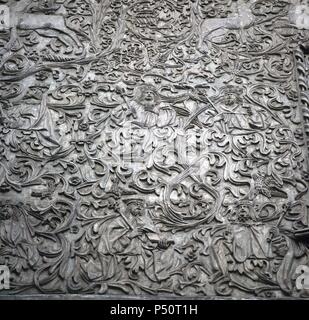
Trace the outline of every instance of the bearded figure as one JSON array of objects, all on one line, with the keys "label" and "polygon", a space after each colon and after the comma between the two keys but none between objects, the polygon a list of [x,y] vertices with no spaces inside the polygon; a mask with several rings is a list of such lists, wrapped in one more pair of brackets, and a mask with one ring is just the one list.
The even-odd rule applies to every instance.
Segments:
[{"label": "bearded figure", "polygon": [[[270,244],[267,240],[269,227],[261,223],[257,214],[251,201],[244,200],[240,200],[233,205],[228,217],[228,223],[223,234],[219,234],[215,236],[210,247],[211,255],[211,263],[214,269],[214,275],[213,282],[224,280],[228,282],[231,280],[239,283],[243,286],[248,286],[248,288],[256,286],[256,281],[262,281],[261,277],[267,277],[270,270],[268,270],[267,261],[273,257]],[[242,283],[244,274],[248,280],[246,283]]]},{"label": "bearded figure", "polygon": [[[163,104],[159,95],[155,87],[149,84],[145,84],[136,88],[133,100],[129,102],[124,95],[122,97],[125,103],[123,104],[113,112],[110,120],[120,128],[116,130],[111,130],[111,135],[113,143],[113,151],[116,150],[114,146],[118,146],[123,159],[130,159],[129,161],[144,163],[149,169],[153,164],[153,159],[154,155],[167,145],[172,143],[177,136],[175,128],[178,125],[176,111],[172,108]],[[131,160],[131,155],[134,160]]]},{"label": "bearded figure", "polygon": [[131,104],[132,111],[133,117],[137,120],[133,122],[133,123],[145,128],[159,127],[160,128],[171,125],[172,126],[176,124],[176,111],[170,108],[162,106],[160,97],[157,92],[156,88],[149,84],[145,84],[137,88],[135,94],[134,100]]},{"label": "bearded figure", "polygon": [[108,288],[108,284],[114,281],[138,281],[142,276],[153,278],[153,270],[149,271],[154,264],[152,251],[158,248],[163,250],[168,248],[170,244],[160,233],[157,229],[147,211],[144,200],[140,198],[132,198],[128,199],[123,199],[126,205],[126,209],[123,213],[119,210],[112,215],[113,218],[103,223],[98,231],[100,235],[99,243],[96,248],[99,261],[89,261],[86,267],[90,280],[101,280],[101,287],[98,293],[105,293]]},{"label": "bearded figure", "polygon": [[265,114],[265,110],[247,105],[244,104],[243,97],[243,89],[232,86],[227,86],[221,90],[222,97],[219,102],[221,111],[217,117],[220,122],[221,126],[220,130],[227,134],[242,134],[259,130],[264,130],[268,125],[268,118],[270,117]]}]

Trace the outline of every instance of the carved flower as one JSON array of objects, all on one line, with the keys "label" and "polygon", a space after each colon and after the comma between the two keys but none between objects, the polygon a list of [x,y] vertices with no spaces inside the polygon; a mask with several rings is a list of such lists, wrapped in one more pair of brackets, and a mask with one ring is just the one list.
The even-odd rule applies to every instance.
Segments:
[{"label": "carved flower", "polygon": [[79,155],[76,160],[77,163],[81,164],[86,162],[87,160],[86,156],[84,155]]},{"label": "carved flower", "polygon": [[89,128],[89,123],[83,122],[81,124],[80,122],[78,129],[79,127],[79,130],[83,131],[87,131]]},{"label": "carved flower", "polygon": [[27,56],[27,58],[35,62],[37,62],[40,58],[40,57],[39,53],[35,50],[30,50],[32,51],[28,51],[25,55]]},{"label": "carved flower", "polygon": [[186,259],[190,262],[194,261],[197,257],[196,251],[197,249],[193,247],[190,247],[190,248],[187,252],[185,256]]},{"label": "carved flower", "polygon": [[85,80],[82,85],[84,87],[82,88],[88,89],[92,88],[93,84],[93,81],[89,80]]},{"label": "carved flower", "polygon": [[235,82],[238,84],[242,84],[243,80],[239,77],[236,77]]},{"label": "carved flower", "polygon": [[155,77],[154,78],[154,82],[157,84],[161,83],[162,79],[158,76],[157,76]]},{"label": "carved flower", "polygon": [[58,70],[53,70],[52,75],[53,75],[53,79],[55,80],[59,80],[60,78],[60,71]]},{"label": "carved flower", "polygon": [[111,209],[115,211],[119,211],[120,206],[118,201],[116,201],[116,200],[112,198],[108,200],[108,206],[107,204],[108,209]]},{"label": "carved flower", "polygon": [[77,186],[78,185],[82,182],[80,178],[76,176],[72,176],[74,177],[69,178],[69,181],[68,179],[69,184],[73,186]]},{"label": "carved flower", "polygon": [[41,81],[43,81],[47,79],[48,77],[48,73],[45,71],[40,71],[36,73],[35,76],[36,80]]}]

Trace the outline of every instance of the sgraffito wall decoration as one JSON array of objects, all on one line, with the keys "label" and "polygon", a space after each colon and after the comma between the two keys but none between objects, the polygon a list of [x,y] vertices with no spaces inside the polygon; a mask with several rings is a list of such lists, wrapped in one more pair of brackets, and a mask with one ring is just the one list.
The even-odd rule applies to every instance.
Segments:
[{"label": "sgraffito wall decoration", "polygon": [[10,288],[0,289],[0,295],[61,294],[79,294],[145,296],[166,296],[259,298],[309,297],[308,153],[309,131],[309,109],[308,86],[309,50],[308,3],[304,1],[268,0],[23,0],[0,0],[0,265],[6,265],[10,272]]}]

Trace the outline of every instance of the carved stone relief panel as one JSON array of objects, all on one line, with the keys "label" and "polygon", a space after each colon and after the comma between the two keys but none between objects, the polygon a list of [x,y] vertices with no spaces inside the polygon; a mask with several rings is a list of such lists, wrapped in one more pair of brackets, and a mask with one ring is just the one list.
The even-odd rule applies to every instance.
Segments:
[{"label": "carved stone relief panel", "polygon": [[0,295],[57,294],[144,295],[251,298],[309,297],[308,157],[309,123],[308,73],[309,63],[309,28],[306,2],[278,0],[36,0],[0,0],[0,263],[10,269],[10,290],[0,290]]}]

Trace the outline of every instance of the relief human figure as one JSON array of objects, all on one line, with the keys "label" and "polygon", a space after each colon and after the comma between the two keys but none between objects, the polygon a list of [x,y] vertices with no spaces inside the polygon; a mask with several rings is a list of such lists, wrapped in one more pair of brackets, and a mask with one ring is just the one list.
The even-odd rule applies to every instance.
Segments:
[{"label": "relief human figure", "polygon": [[178,120],[174,109],[168,106],[164,105],[159,94],[154,86],[150,84],[143,84],[136,88],[133,99],[129,101],[126,96],[122,94],[123,103],[119,107],[115,109],[111,116],[111,122],[120,128],[111,130],[115,145],[123,144],[123,154],[134,154],[134,158],[133,162],[144,162],[149,168],[153,162],[153,153],[161,147],[165,147],[167,143],[171,143],[176,135],[175,128],[178,124]]},{"label": "relief human figure", "polygon": [[118,210],[118,216],[107,223],[102,224],[99,233],[101,234],[97,248],[99,262],[87,264],[89,278],[98,279],[102,282],[99,293],[105,293],[108,287],[108,281],[135,281],[140,278],[141,273],[149,273],[152,278],[155,271],[149,269],[154,263],[148,259],[153,259],[152,255],[152,251],[158,248],[163,250],[168,248],[172,241],[166,239],[156,228],[147,212],[144,200],[139,198],[132,198],[124,200],[126,207],[126,211],[122,213]]},{"label": "relief human figure", "polygon": [[[260,272],[267,276],[269,272],[262,261],[268,261],[273,255],[270,245],[267,241],[268,233],[269,228],[265,227],[259,220],[256,214],[255,210],[251,201],[241,200],[235,204],[228,217],[229,222],[223,234],[214,238],[210,247],[211,257],[211,264],[214,271],[213,282],[219,281],[223,279],[227,281],[241,279],[245,275],[252,281],[258,281]],[[252,268],[254,264],[259,268],[259,273],[254,272]],[[240,283],[245,287],[250,284]]]},{"label": "relief human figure", "polygon": [[170,125],[172,126],[176,124],[176,112],[171,107],[163,106],[159,95],[155,87],[146,83],[145,85],[142,85],[136,89],[134,100],[130,104],[132,114],[134,119],[135,119],[132,123],[144,128],[148,128],[157,127],[162,128]]},{"label": "relief human figure", "polygon": [[243,104],[242,93],[243,89],[232,86],[228,86],[222,89],[222,97],[219,102],[221,112],[215,117],[220,124],[220,130],[227,134],[244,134],[260,130],[266,129],[268,125],[267,118],[265,114],[264,110],[249,106]]},{"label": "relief human figure", "polygon": [[16,270],[19,274],[25,266],[33,268],[37,265],[40,260],[39,254],[37,250],[33,232],[30,228],[23,211],[22,205],[17,203],[12,203],[9,201],[1,201],[0,204],[0,264],[6,264],[7,260],[11,271]]},{"label": "relief human figure", "polygon": [[[273,271],[276,273],[276,281],[282,291],[289,295],[298,294],[304,294],[308,296],[308,292],[297,289],[297,278],[299,275],[298,271],[300,266],[307,265],[309,260],[309,254],[306,242],[300,241],[295,235],[295,230],[282,222],[285,214],[290,212],[289,205],[283,207],[283,209],[276,225],[269,230],[269,235],[267,239],[271,246],[274,257],[272,264]],[[299,291],[301,292],[294,292]]]},{"label": "relief human figure", "polygon": [[[253,290],[257,287],[257,283],[263,284],[271,290],[281,290],[290,295],[295,288],[292,287],[297,266],[308,263],[308,251],[306,247],[303,243],[296,241],[291,231],[282,221],[288,207],[284,206],[279,216],[277,224],[263,222],[257,215],[251,201],[246,200],[242,200],[236,203],[235,209],[233,209],[228,219],[230,223],[226,228],[223,233],[214,237],[210,246],[211,258],[211,264],[214,272],[213,283],[219,282],[223,280],[226,284],[231,281],[248,290]],[[244,274],[248,280],[244,282]]]}]

